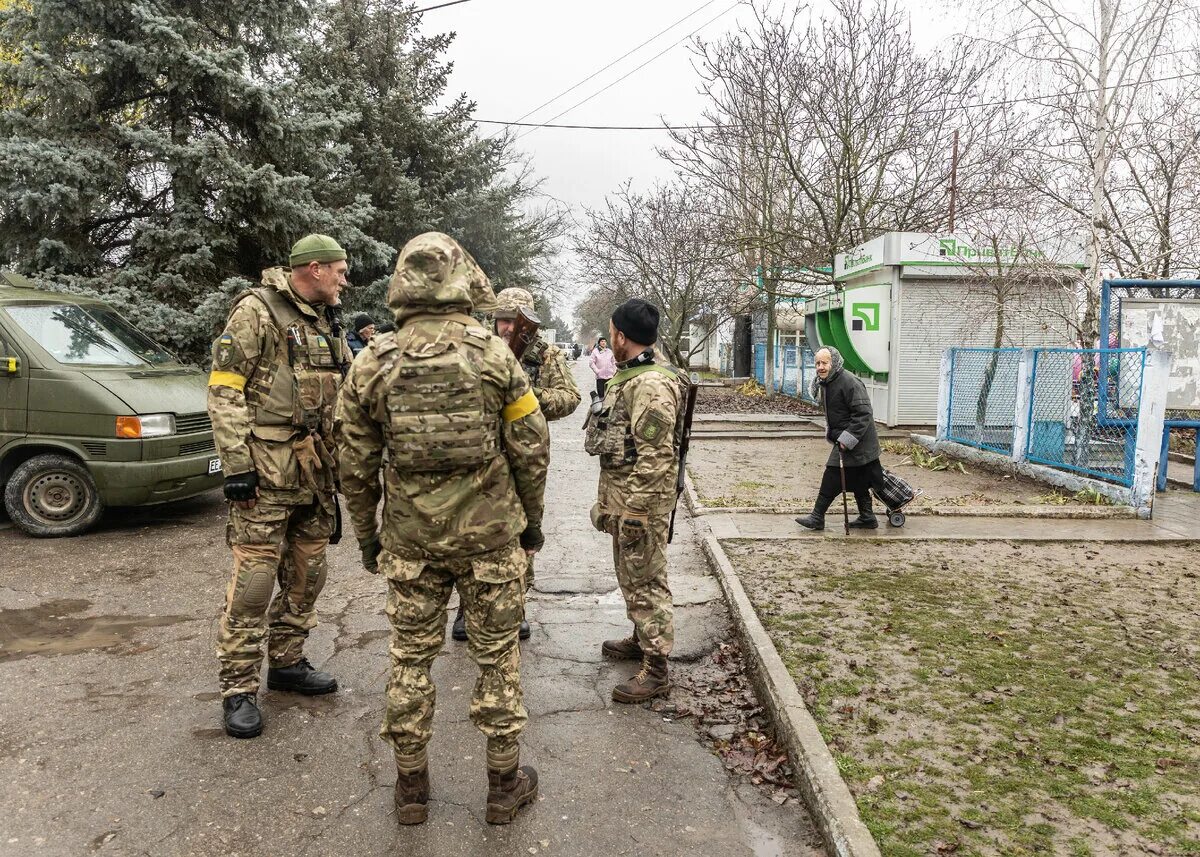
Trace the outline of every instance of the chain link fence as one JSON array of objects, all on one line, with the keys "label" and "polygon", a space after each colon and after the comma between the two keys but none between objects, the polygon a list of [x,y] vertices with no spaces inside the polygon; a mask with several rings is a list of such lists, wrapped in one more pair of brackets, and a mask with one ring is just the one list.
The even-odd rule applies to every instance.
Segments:
[{"label": "chain link fence", "polygon": [[1145,349],[1034,349],[1033,354],[1027,456],[1028,460],[1129,486],[1133,484],[1138,415],[1142,394],[1146,354]]},{"label": "chain link fence", "polygon": [[947,438],[962,444],[1007,455],[1012,455],[1016,421],[1016,404],[1021,355],[1021,348],[988,349],[980,348],[951,348],[950,353],[950,383],[949,412],[947,416]]}]

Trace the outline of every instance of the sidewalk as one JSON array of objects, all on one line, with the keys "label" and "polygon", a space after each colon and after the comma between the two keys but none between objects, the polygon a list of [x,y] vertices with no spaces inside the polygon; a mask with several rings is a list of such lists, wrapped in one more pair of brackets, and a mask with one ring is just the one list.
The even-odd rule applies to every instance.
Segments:
[{"label": "sidewalk", "polygon": [[[361,719],[377,788],[355,810],[350,824],[329,824],[304,853],[460,855],[484,854],[615,855],[818,855],[820,842],[802,805],[776,805],[752,785],[731,780],[720,760],[699,742],[691,719],[668,722],[650,710],[611,703],[610,688],[636,668],[603,659],[598,649],[603,638],[626,635],[629,626],[611,565],[610,540],[592,529],[588,517],[598,474],[597,463],[583,452],[582,409],[552,425],[551,473],[546,495],[545,548],[538,556],[537,577],[527,610],[535,632],[522,646],[522,681],[531,722],[523,736],[523,761],[536,765],[542,780],[540,801],[508,828],[488,827],[483,821],[483,740],[466,715],[476,671],[463,644],[449,642],[434,671],[439,691],[435,733],[430,749],[433,790],[429,822],[417,830],[398,827],[390,816],[392,770],[387,748],[375,737],[381,698],[367,698],[371,711]],[[669,552],[671,584],[676,597],[676,658],[681,662],[698,659],[716,646],[729,626],[728,613],[681,502],[675,538]],[[592,381],[582,360],[572,367],[582,390]],[[338,669],[337,658],[325,666]]]},{"label": "sidewalk", "polygon": [[[854,530],[847,536],[844,531],[840,501],[826,512],[826,530],[817,532],[807,530],[795,523],[793,513],[780,513],[707,511],[705,515],[714,536],[720,540],[739,539],[881,539],[891,541],[958,540],[1052,542],[1063,541],[1126,542],[1164,542],[1200,540],[1200,494],[1186,491],[1174,491],[1156,495],[1153,520],[1122,519],[998,518],[958,516],[910,516],[902,528],[891,528],[880,514],[880,527],[875,530]],[[851,518],[857,514],[851,501]]]},{"label": "sidewalk", "polygon": [[[530,721],[523,738],[523,761],[539,768],[541,799],[505,828],[485,824],[485,741],[468,719],[469,698],[478,673],[463,644],[450,641],[433,667],[439,695],[430,755],[433,795],[427,824],[404,829],[393,820],[394,761],[378,735],[389,669],[383,580],[364,571],[352,532],[330,551],[330,573],[305,655],[339,679],[339,693],[311,698],[262,690],[265,734],[249,742],[230,739],[221,731],[214,639],[230,561],[224,538],[226,508],[217,491],[166,509],[130,510],[77,539],[39,540],[0,530],[0,752],[0,857],[253,857],[257,855],[466,857],[470,855],[648,855],[710,857],[769,855],[815,857],[823,852],[804,806],[727,774],[725,763],[699,740],[695,717],[667,718],[649,709],[612,704],[610,689],[637,668],[602,660],[599,644],[630,629],[611,566],[611,544],[588,523],[599,469],[582,449],[581,412],[555,423],[543,551],[529,608],[535,635],[523,645],[522,678]],[[669,566],[678,609],[675,674],[703,691],[709,652],[733,636],[729,614],[682,506]],[[583,390],[592,384],[585,362],[573,367]]]}]

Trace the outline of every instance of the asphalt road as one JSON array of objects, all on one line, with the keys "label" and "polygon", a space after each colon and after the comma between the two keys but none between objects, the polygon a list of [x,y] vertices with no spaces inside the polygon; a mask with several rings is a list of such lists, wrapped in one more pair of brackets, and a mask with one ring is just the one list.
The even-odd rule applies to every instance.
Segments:
[{"label": "asphalt road", "polygon": [[[419,828],[402,828],[391,818],[394,770],[389,749],[378,737],[388,665],[383,581],[362,571],[353,537],[330,550],[331,572],[306,652],[314,664],[338,676],[340,693],[313,699],[264,691],[260,697],[268,724],[262,738],[244,742],[225,737],[221,728],[213,642],[230,561],[224,541],[224,504],[217,493],[160,508],[110,511],[94,532],[69,540],[32,540],[9,526],[0,531],[0,855],[471,855],[476,854],[805,855],[822,853],[804,808],[731,773],[692,720],[667,718],[646,708],[614,705],[608,691],[635,668],[602,660],[598,643],[628,629],[606,538],[592,531],[587,519],[596,481],[596,464],[582,452],[581,412],[555,424],[545,548],[529,610],[536,632],[523,647],[523,685],[531,720],[523,739],[523,761],[537,765],[543,782],[539,802],[506,828],[484,824],[484,742],[466,715],[476,672],[462,645],[450,642],[433,670],[440,694],[430,757],[433,788],[430,820]],[[728,616],[695,541],[690,522],[683,521],[669,554],[676,597],[679,674],[704,660],[728,633]],[[575,369],[585,391],[592,380],[582,360]]]}]

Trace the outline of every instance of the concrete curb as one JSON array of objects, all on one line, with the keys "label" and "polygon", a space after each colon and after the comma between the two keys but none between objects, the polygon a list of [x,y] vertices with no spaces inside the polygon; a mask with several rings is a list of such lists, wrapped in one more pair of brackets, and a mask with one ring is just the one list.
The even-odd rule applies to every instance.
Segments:
[{"label": "concrete curb", "polygon": [[[697,518],[703,528],[702,545],[724,593],[744,648],[750,660],[751,672],[760,700],[769,712],[776,726],[777,738],[788,752],[794,768],[796,782],[821,834],[830,857],[880,857],[881,852],[859,815],[857,807],[828,747],[750,601],[725,552],[702,518]],[[685,492],[689,508],[697,501],[691,479],[686,479]]]}]

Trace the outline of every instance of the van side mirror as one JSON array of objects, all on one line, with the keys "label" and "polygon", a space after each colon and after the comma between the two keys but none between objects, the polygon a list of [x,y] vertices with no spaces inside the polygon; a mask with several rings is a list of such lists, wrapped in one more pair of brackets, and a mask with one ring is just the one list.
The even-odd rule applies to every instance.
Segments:
[{"label": "van side mirror", "polygon": [[3,368],[6,375],[14,375],[18,374],[20,367],[20,359],[17,357],[6,357],[2,358],[3,363]]}]

